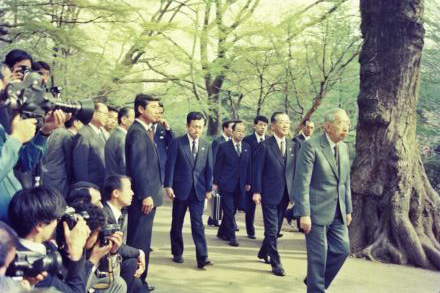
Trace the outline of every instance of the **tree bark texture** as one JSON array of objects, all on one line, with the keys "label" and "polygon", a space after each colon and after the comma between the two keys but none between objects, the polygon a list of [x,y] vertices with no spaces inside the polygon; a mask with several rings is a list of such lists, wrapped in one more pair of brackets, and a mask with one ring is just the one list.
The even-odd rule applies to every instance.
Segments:
[{"label": "tree bark texture", "polygon": [[401,264],[410,264],[425,268],[440,269],[440,203],[439,194],[431,187],[422,164],[416,136],[416,106],[419,95],[420,63],[424,41],[423,14],[423,0],[360,0],[362,21],[361,28],[364,41],[360,57],[361,70],[360,75],[360,93],[358,97],[359,115],[356,144],[356,156],[352,168],[352,192],[354,209],[353,222],[350,229],[352,249],[356,255],[370,259]]}]

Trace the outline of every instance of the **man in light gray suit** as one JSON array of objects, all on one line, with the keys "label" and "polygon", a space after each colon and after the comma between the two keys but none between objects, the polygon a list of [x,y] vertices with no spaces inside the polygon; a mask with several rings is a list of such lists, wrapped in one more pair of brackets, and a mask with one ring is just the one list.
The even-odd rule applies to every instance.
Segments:
[{"label": "man in light gray suit", "polygon": [[124,107],[119,110],[118,115],[118,122],[119,126],[115,129],[106,143],[105,150],[105,156],[106,176],[121,175],[126,175],[125,145],[125,141],[128,129],[133,124],[134,120],[134,109],[129,107]]},{"label": "man in light gray suit", "polygon": [[72,162],[72,144],[73,138],[83,125],[82,122],[72,117],[72,118],[65,122],[65,127],[61,127],[53,131],[48,141],[48,151],[42,160],[41,169],[41,174],[42,184],[53,187],[61,192],[65,197],[69,191],[69,187],[73,182],[73,171],[71,166]]},{"label": "man in light gray suit", "polygon": [[73,166],[75,182],[83,181],[93,183],[101,187],[103,184],[105,177],[105,156],[104,152],[106,140],[103,130],[103,126],[106,125],[108,114],[108,109],[106,105],[102,103],[96,103],[93,117],[90,123],[82,128],[74,138],[73,149]]},{"label": "man in light gray suit", "polygon": [[348,133],[350,125],[349,117],[343,109],[336,108],[326,112],[324,125],[325,134],[317,135],[307,141],[303,142],[296,164],[296,171],[294,181],[294,191],[291,200],[295,203],[294,212],[296,216],[300,217],[300,226],[304,231],[306,238],[308,269],[305,281],[307,285],[307,292],[325,292],[340,269],[348,256],[350,251],[347,225],[351,222],[352,207],[350,183],[350,165],[347,145],[342,141]]}]

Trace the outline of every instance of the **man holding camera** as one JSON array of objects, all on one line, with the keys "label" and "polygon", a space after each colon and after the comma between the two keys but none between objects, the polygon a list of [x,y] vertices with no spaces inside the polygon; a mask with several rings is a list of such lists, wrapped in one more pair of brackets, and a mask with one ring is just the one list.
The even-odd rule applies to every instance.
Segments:
[{"label": "man holding camera", "polygon": [[124,208],[131,205],[132,199],[134,194],[131,187],[131,181],[129,177],[118,175],[114,175],[106,178],[103,189],[104,207],[104,212],[107,218],[107,224],[113,225],[118,224],[124,236],[124,240],[117,252],[122,258],[121,269],[121,277],[127,282],[128,292],[148,292],[148,288],[146,284],[143,284],[139,276],[145,271],[145,256],[142,250],[130,246],[126,244],[127,226],[127,217]]},{"label": "man holding camera", "polygon": [[[18,191],[22,189],[22,185],[16,177],[13,170],[16,165],[20,166],[21,170],[28,171],[33,170],[37,165],[47,150],[47,140],[52,131],[62,125],[67,117],[62,110],[56,110],[48,113],[45,118],[43,126],[36,132],[37,119],[23,119],[18,115],[14,116],[11,122],[7,121],[1,121],[9,124],[4,127],[12,129],[9,135],[3,126],[0,122],[0,165],[2,168],[0,170],[0,220],[7,221],[7,207],[13,195]],[[11,71],[8,66],[0,65],[1,74],[0,91],[4,89],[11,77]],[[0,117],[4,114],[5,108],[0,107]]]},{"label": "man holding camera", "polygon": [[[17,248],[18,251],[32,251],[45,256],[52,253],[57,249],[53,242],[55,230],[58,224],[59,219],[64,215],[66,208],[66,204],[63,196],[57,190],[47,187],[41,186],[35,188],[24,190],[17,193],[12,199],[8,209],[8,213],[9,221],[20,238]],[[84,292],[86,287],[86,273],[84,267],[84,260],[83,253],[85,244],[90,232],[90,230],[82,217],[78,215],[74,226],[71,230],[67,223],[63,222],[65,245],[61,248],[67,257],[62,261],[67,270],[65,277],[61,280],[56,273],[52,272],[42,281],[36,284],[36,287],[48,288],[53,287],[62,292]]]}]

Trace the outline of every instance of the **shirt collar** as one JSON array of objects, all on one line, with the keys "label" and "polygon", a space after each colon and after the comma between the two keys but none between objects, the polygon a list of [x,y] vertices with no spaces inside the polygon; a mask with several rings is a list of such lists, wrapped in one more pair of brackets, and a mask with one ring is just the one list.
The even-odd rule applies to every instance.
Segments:
[{"label": "shirt collar", "polygon": [[299,134],[303,136],[306,141],[310,139],[311,137],[312,136],[307,136],[302,132],[304,131],[300,131],[300,133]]},{"label": "shirt collar", "polygon": [[198,143],[198,139],[199,141],[198,137],[195,141],[187,132],[187,135],[190,145],[192,145],[192,143],[194,140],[197,146]]},{"label": "shirt collar", "polygon": [[225,141],[229,141],[231,138],[227,136],[223,133],[222,136],[224,137]]},{"label": "shirt collar", "polygon": [[45,245],[41,243],[38,243],[22,238],[19,239],[20,244],[24,246],[26,248],[32,251],[37,252],[41,254],[46,255],[47,253],[46,247]]},{"label": "shirt collar", "polygon": [[110,201],[107,201],[107,203],[110,208],[114,216],[117,222],[120,217],[121,217],[122,213],[120,210],[113,205],[112,205]]},{"label": "shirt collar", "polygon": [[328,135],[326,132],[326,137],[329,143],[330,147],[332,150],[333,152],[335,145],[336,147],[336,143],[334,143]]},{"label": "shirt collar", "polygon": [[119,129],[125,133],[126,134],[127,134],[127,130],[124,128],[120,126],[118,126],[117,129]]},{"label": "shirt collar", "polygon": [[143,124],[143,126],[147,132],[151,129],[151,124],[148,124],[141,120],[142,119],[137,118],[134,120],[138,121],[142,126]]},{"label": "shirt collar", "polygon": [[261,139],[265,140],[265,136],[264,135],[260,136],[255,132],[255,136],[256,136],[258,142],[260,142]]},{"label": "shirt collar", "polygon": [[280,145],[281,142],[285,142],[286,139],[284,138],[286,137],[280,138],[274,133],[274,136],[276,140],[278,145]]},{"label": "shirt collar", "polygon": [[95,133],[99,135],[101,132],[101,130],[97,127],[91,123],[89,123],[89,125],[93,130]]}]

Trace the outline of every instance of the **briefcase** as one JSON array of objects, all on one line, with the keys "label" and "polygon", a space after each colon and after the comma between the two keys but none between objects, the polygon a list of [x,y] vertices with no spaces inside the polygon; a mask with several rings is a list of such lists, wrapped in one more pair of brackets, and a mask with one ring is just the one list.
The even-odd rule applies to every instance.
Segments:
[{"label": "briefcase", "polygon": [[216,191],[212,191],[211,196],[212,194],[212,200],[211,198],[212,204],[212,205],[210,217],[215,221],[220,221],[222,216],[221,203],[221,195]]}]

